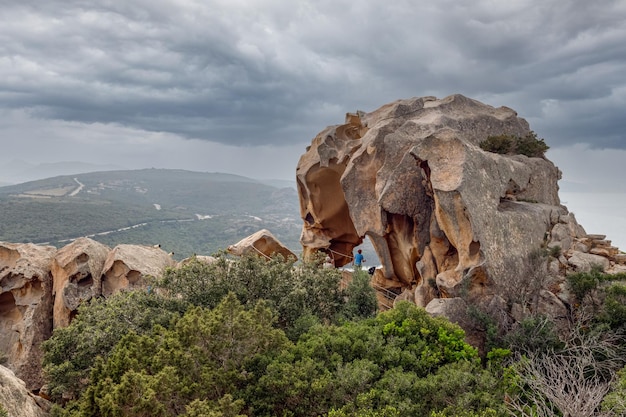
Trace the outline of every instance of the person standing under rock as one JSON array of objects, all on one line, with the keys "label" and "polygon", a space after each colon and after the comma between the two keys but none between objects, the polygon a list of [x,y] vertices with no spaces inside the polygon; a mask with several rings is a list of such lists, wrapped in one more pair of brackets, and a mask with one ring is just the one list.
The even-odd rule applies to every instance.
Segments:
[{"label": "person standing under rock", "polygon": [[362,265],[362,264],[366,262],[363,255],[362,256],[362,251],[363,250],[359,249],[354,257],[353,265],[354,265],[356,269],[361,269]]}]

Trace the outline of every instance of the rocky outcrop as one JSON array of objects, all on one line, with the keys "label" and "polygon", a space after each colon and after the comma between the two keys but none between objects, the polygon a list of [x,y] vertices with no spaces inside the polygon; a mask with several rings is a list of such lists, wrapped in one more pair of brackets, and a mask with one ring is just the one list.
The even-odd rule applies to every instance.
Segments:
[{"label": "rocky outcrop", "polygon": [[52,266],[52,272],[54,284],[53,294],[54,298],[54,306],[53,323],[55,328],[69,325],[71,318],[75,315],[79,305],[84,302],[101,295],[102,290],[101,275],[105,262],[110,251],[109,247],[88,238],[80,238],[62,248],[56,253]]},{"label": "rocky outcrop", "polygon": [[[460,95],[443,98],[427,97],[395,101],[370,113],[347,114],[345,124],[326,128],[315,137],[297,165],[297,180],[303,224],[301,239],[305,258],[318,251],[333,252],[336,266],[348,265],[354,247],[360,244],[367,235],[371,241],[384,268],[372,277],[375,284],[425,307],[433,298],[453,298],[463,294],[485,299],[494,295],[492,290],[518,278],[532,252],[542,247],[558,255],[551,269],[563,274],[569,270],[584,270],[596,262],[609,269],[617,260],[617,250],[598,236],[589,236],[559,200],[557,183],[562,173],[546,158],[496,154],[484,151],[479,145],[490,136],[507,135],[523,137],[531,133],[528,123],[513,110],[505,107],[495,108]],[[546,310],[562,312],[558,298],[542,294],[542,305]],[[413,298],[407,295],[407,290],[414,292]]]},{"label": "rocky outcrop", "polygon": [[52,310],[53,306],[52,287],[52,276],[49,268],[57,248],[30,244],[0,243],[0,350],[5,356],[6,363],[26,384],[30,388],[40,387],[43,382],[40,370],[41,357],[40,344],[49,337],[52,331]]},{"label": "rocky outcrop", "polygon": [[250,254],[254,254],[266,257],[270,257],[279,254],[285,259],[297,260],[297,256],[279,241],[271,232],[266,229],[263,229],[243,239],[237,243],[228,247],[228,252],[234,255],[240,256]]},{"label": "rocky outcrop", "polygon": [[172,267],[176,265],[171,256],[158,247],[135,245],[124,245],[117,245],[108,255],[103,266],[102,279],[102,295],[107,297],[123,289],[134,289],[146,287],[146,282],[144,277],[157,277],[161,276],[167,267]]},{"label": "rocky outcrop", "polygon": [[165,268],[176,265],[172,257],[160,248],[136,245],[120,245],[113,249],[87,238],[81,238],[58,250],[54,247],[29,244],[0,243],[0,348],[5,364],[24,382],[29,390],[38,390],[43,384],[41,369],[42,352],[41,343],[51,336],[53,327],[61,327],[69,324],[81,303],[98,296],[109,296],[123,289],[142,288],[146,283],[146,276],[158,277],[164,272]]},{"label": "rocky outcrop", "polygon": [[48,402],[42,398],[35,396],[29,392],[23,381],[17,378],[13,372],[4,366],[0,366],[0,403],[11,417],[17,416],[22,417],[47,417],[50,406]]}]

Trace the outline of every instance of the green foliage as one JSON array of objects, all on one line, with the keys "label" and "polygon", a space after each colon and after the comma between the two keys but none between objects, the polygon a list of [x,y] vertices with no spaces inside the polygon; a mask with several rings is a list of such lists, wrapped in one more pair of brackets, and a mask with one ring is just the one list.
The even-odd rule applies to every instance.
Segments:
[{"label": "green foliage", "polygon": [[287,346],[288,342],[283,332],[273,327],[275,316],[261,301],[251,311],[246,310],[232,293],[212,310],[196,307],[188,311],[171,330],[156,325],[150,334],[140,335],[129,333],[116,346],[107,359],[99,359],[91,375],[92,382],[80,401],[80,410],[74,417],[100,416],[105,417],[122,416],[168,416],[186,413],[187,417],[203,415],[237,416],[244,404],[231,396],[253,376],[243,371],[244,366],[260,354],[270,355]]},{"label": "green foliage", "polygon": [[398,303],[397,307],[372,319],[346,323],[341,326],[317,326],[302,336],[296,345],[271,361],[256,384],[248,389],[246,396],[251,402],[252,415],[268,416],[272,415],[316,416],[328,413],[335,416],[404,416],[427,415],[432,411],[480,411],[500,407],[502,391],[499,378],[481,367],[476,349],[464,342],[464,331],[443,319],[430,317],[425,311],[409,303]]},{"label": "green foliage", "polygon": [[525,136],[517,139],[515,152],[530,157],[544,157],[545,153],[549,148],[545,143],[544,139],[538,138],[535,132],[531,131]]},{"label": "green foliage", "polygon": [[513,153],[515,146],[516,137],[512,135],[502,134],[504,135],[491,136],[487,137],[487,139],[481,142],[480,145],[481,149],[490,152],[501,154],[506,154]]},{"label": "green foliage", "polygon": [[581,272],[568,275],[567,279],[569,286],[579,303],[584,303],[586,296],[599,287],[600,282],[604,280],[604,275],[602,269],[599,267],[595,267],[589,272]]},{"label": "green foliage", "polygon": [[626,329],[626,307],[624,307],[626,300],[626,288],[624,282],[626,279],[626,274],[605,274],[600,266],[596,266],[589,272],[572,274],[567,277],[569,286],[578,301],[577,308],[579,310],[586,311],[590,308],[593,315],[591,322],[601,325],[608,325],[612,330]]},{"label": "green foliage", "polygon": [[558,245],[556,245],[549,248],[548,251],[549,256],[553,257],[554,258],[558,258],[562,253],[562,248]]},{"label": "green foliage", "polygon": [[180,316],[185,308],[182,302],[174,299],[165,299],[153,293],[135,292],[123,292],[106,299],[96,299],[79,307],[79,313],[68,327],[56,329],[50,339],[43,343],[42,347],[44,351],[43,368],[49,387],[50,396],[57,401],[62,397],[77,398],[89,382],[89,375],[97,356],[106,357],[114,346],[129,332],[141,334],[151,331],[154,325],[168,326],[172,320]]},{"label": "green foliage", "polygon": [[613,385],[613,388],[609,394],[605,396],[602,402],[602,410],[608,413],[609,411],[613,413],[613,415],[620,416],[626,415],[626,367],[617,372],[617,377]]},{"label": "green foliage", "polygon": [[527,316],[520,322],[515,325],[503,338],[503,345],[516,352],[524,354],[530,352],[544,352],[562,349],[563,344],[557,333],[554,322],[547,317],[539,315]]},{"label": "green foliage", "polygon": [[375,289],[370,284],[371,279],[368,273],[362,270],[355,270],[352,275],[352,280],[349,284],[346,290],[347,302],[344,310],[345,314],[348,319],[356,319],[372,317],[376,314],[378,306]]},{"label": "green foliage", "polygon": [[538,138],[535,132],[531,131],[524,138],[506,134],[494,136],[490,136],[479,144],[481,149],[494,153],[510,155],[518,154],[525,155],[529,157],[544,157],[546,151],[550,148],[545,143],[544,139]]},{"label": "green foliage", "polygon": [[607,323],[612,329],[626,329],[626,286],[622,283],[617,283],[610,286],[606,289],[604,302],[601,311],[598,315],[599,322]]},{"label": "green foliage", "polygon": [[0,417],[9,417],[7,411],[1,403],[0,404]]},{"label": "green foliage", "polygon": [[255,255],[250,255],[235,259],[231,259],[221,254],[216,262],[208,264],[193,260],[181,268],[168,270],[159,284],[162,288],[193,304],[209,308],[215,307],[227,293],[233,292],[244,305],[251,305],[262,299],[267,301],[269,306],[278,313],[278,326],[288,332],[289,337],[293,340],[317,322],[328,323],[336,322],[341,317],[359,317],[373,314],[370,308],[376,305],[375,294],[363,277],[358,277],[345,295],[339,287],[341,276],[339,271],[333,268],[321,268],[319,262],[306,262],[295,267],[278,256],[268,260]]},{"label": "green foliage", "polygon": [[244,406],[244,400],[234,400],[231,394],[227,394],[216,402],[218,404],[211,404],[209,401],[196,399],[186,406],[186,413],[180,416],[183,417],[245,417],[245,414],[238,414]]}]

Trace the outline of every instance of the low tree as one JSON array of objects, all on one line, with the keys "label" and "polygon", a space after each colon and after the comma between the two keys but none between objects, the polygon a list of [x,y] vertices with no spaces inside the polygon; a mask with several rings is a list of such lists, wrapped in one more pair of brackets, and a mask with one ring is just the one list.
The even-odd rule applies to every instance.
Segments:
[{"label": "low tree", "polygon": [[120,341],[106,359],[99,359],[91,377],[91,384],[80,400],[80,408],[71,417],[100,416],[104,417],[123,416],[129,417],[186,415],[191,416],[205,415],[232,416],[239,414],[244,402],[233,397],[254,376],[245,371],[245,366],[262,353],[269,357],[289,344],[282,331],[273,327],[275,317],[263,302],[259,302],[252,310],[246,310],[233,294],[229,294],[214,310],[196,307],[188,311],[171,330],[156,326],[150,334],[140,335],[131,332]]},{"label": "low tree", "polygon": [[80,306],[77,315],[68,327],[55,329],[51,338],[43,343],[43,369],[50,395],[54,401],[58,401],[77,398],[89,383],[89,376],[97,357],[106,357],[116,344],[129,332],[140,334],[150,332],[155,325],[168,326],[175,319],[181,316],[187,306],[179,300],[164,298],[154,293],[139,291],[121,292],[106,299],[102,298],[94,299]]},{"label": "low tree", "polygon": [[347,302],[343,310],[345,315],[349,319],[358,319],[372,317],[376,314],[378,307],[378,303],[376,297],[376,292],[371,283],[371,278],[369,274],[362,270],[355,270],[352,275],[352,279],[346,289],[346,294]]}]

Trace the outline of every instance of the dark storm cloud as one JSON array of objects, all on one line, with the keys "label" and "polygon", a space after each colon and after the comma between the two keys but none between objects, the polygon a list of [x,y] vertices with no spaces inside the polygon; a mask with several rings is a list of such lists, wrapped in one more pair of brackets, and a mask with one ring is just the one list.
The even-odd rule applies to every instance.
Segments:
[{"label": "dark storm cloud", "polygon": [[0,107],[26,110],[34,117],[91,123],[114,123],[142,130],[166,132],[228,144],[281,144],[306,140],[327,125],[341,122],[341,114],[358,109],[370,111],[389,101],[409,96],[463,94],[497,106],[505,105],[516,109],[551,146],[585,143],[592,147],[626,148],[624,113],[626,98],[626,7],[625,1],[548,0],[544,1],[477,2],[353,1],[155,1],[136,0],[124,2],[92,1],[0,2]]}]

